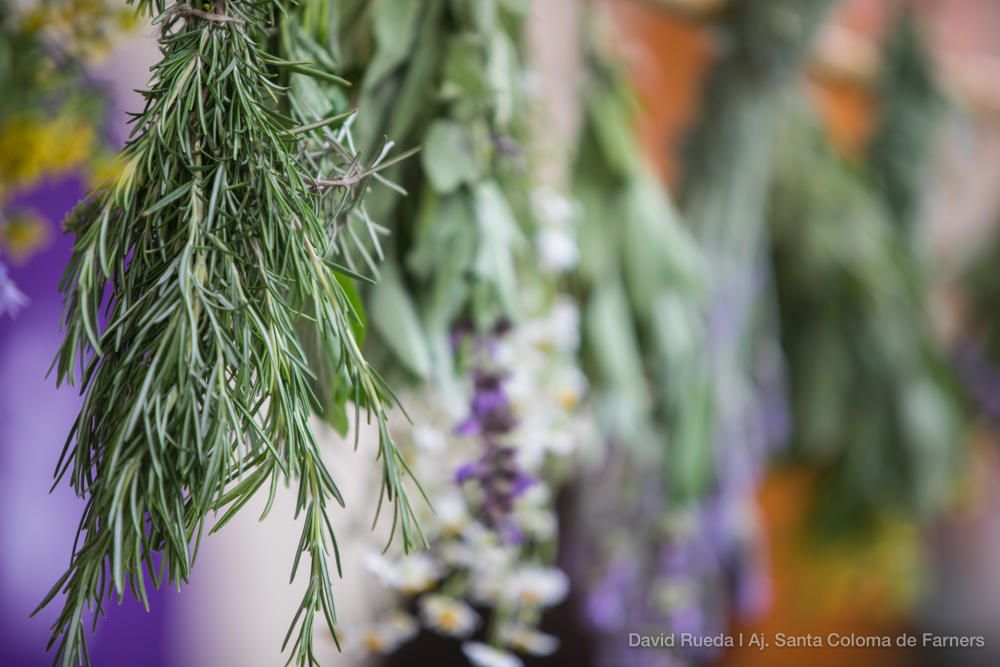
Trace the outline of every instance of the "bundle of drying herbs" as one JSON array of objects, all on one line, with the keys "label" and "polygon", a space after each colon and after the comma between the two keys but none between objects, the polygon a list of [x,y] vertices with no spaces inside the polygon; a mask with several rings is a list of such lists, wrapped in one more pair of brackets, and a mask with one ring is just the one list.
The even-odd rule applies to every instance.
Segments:
[{"label": "bundle of drying herbs", "polygon": [[[408,549],[420,539],[404,484],[407,469],[389,433],[386,412],[394,397],[362,355],[359,340],[364,321],[354,294],[356,273],[343,265],[337,240],[384,155],[363,156],[336,144],[330,130],[345,120],[326,105],[306,111],[289,108],[287,78],[297,75],[332,83],[340,81],[328,69],[307,59],[288,60],[274,44],[287,8],[270,0],[222,0],[198,6],[139,0],[136,8],[159,26],[161,54],[121,159],[120,173],[78,205],[65,224],[77,238],[64,279],[66,339],[54,364],[60,382],[80,383],[84,403],[56,469],[57,484],[66,478],[86,503],[69,567],[39,607],[63,595],[63,607],[52,629],[57,661],[67,666],[88,660],[85,642],[86,613],[99,618],[106,600],[130,592],[147,605],[146,586],[187,581],[209,516],[222,513],[210,531],[219,530],[264,487],[269,495],[268,510],[280,484],[296,480],[302,533],[292,568],[293,578],[304,556],[309,574],[303,599],[285,641],[296,664],[314,663],[313,622],[318,611],[331,629],[335,623],[330,556],[338,553],[327,511],[342,499],[331,473],[323,464],[307,420],[318,404],[300,331],[308,330],[343,390],[337,396],[377,423],[383,498],[392,502],[393,521]],[[320,164],[308,155],[311,146],[325,146],[329,153]]]},{"label": "bundle of drying herbs", "polygon": [[[600,51],[591,53],[586,99],[588,110],[574,188],[585,212],[581,233],[581,277],[585,286],[584,347],[597,415],[610,452],[581,495],[567,562],[584,591],[583,617],[596,638],[598,664],[617,665],[635,659],[619,638],[634,628],[705,636],[725,632],[730,618],[759,612],[767,605],[768,589],[754,499],[769,447],[783,439],[786,421],[780,356],[770,330],[769,283],[765,267],[764,207],[770,176],[771,152],[785,95],[793,82],[826,2],[747,2],[727,3],[722,25],[724,52],[709,80],[701,118],[690,143],[683,192],[684,216],[702,241],[701,249],[687,237],[679,216],[639,155],[626,88]],[[669,665],[681,660],[708,661],[714,657],[710,648],[644,654],[642,664]],[[703,268],[712,261],[713,276]]]},{"label": "bundle of drying herbs", "polygon": [[584,340],[589,373],[599,384],[603,398],[596,400],[596,410],[614,439],[641,441],[651,434],[643,432],[642,423],[655,421],[665,480],[678,501],[703,494],[712,477],[711,448],[705,445],[711,433],[711,387],[705,362],[703,311],[708,289],[704,259],[641,150],[632,128],[638,107],[619,64],[605,51],[606,36],[589,30],[586,82],[581,95],[584,113],[580,147],[575,160],[573,189],[583,211],[580,234],[581,262],[577,277],[585,307]]},{"label": "bundle of drying herbs", "polygon": [[[580,233],[582,262],[575,281],[584,305],[583,352],[599,433],[606,443],[580,482],[564,559],[580,592],[582,618],[596,648],[595,665],[620,665],[636,658],[620,637],[629,631],[704,634],[725,632],[728,615],[759,610],[766,599],[764,573],[747,509],[752,501],[739,475],[731,475],[717,463],[710,439],[716,421],[714,387],[708,368],[708,330],[704,315],[711,287],[705,260],[643,155],[633,128],[637,107],[618,64],[607,53],[600,34],[589,32],[582,132],[573,185],[583,211]],[[645,654],[643,664],[673,664],[679,659],[706,660],[705,652],[685,649]]]},{"label": "bundle of drying herbs", "polygon": [[936,515],[950,497],[960,468],[962,410],[943,352],[932,330],[926,296],[931,278],[920,242],[920,195],[936,117],[941,105],[931,64],[911,13],[900,13],[887,38],[879,83],[880,117],[862,171],[837,156],[815,121],[802,107],[790,111],[778,153],[778,165],[769,204],[775,278],[781,312],[781,335],[787,357],[794,424],[791,452],[819,470],[822,482],[816,503],[826,535],[850,535],[879,527],[887,515],[919,519]]},{"label": "bundle of drying herbs", "polygon": [[405,146],[423,145],[419,159],[407,161],[385,173],[410,194],[404,199],[384,190],[367,199],[370,213],[393,231],[383,277],[369,295],[371,323],[381,345],[408,375],[424,380],[450,372],[454,366],[448,344],[451,329],[462,319],[482,331],[489,331],[500,319],[516,317],[519,302],[515,278],[518,255],[526,250],[519,218],[528,205],[523,146],[523,116],[515,111],[523,100],[523,69],[518,45],[527,3],[456,0],[405,1],[373,4],[358,0],[340,3],[338,51],[345,76],[360,82],[353,103],[366,111],[355,126],[355,141],[362,152],[386,135]]},{"label": "bundle of drying herbs", "polygon": [[714,378],[716,421],[712,436],[717,474],[749,492],[755,487],[771,449],[784,439],[786,429],[781,352],[777,343],[773,289],[767,258],[767,232],[764,222],[768,190],[773,173],[774,153],[785,105],[795,86],[816,29],[830,4],[828,0],[761,2],[738,0],[726,4],[721,27],[722,55],[709,77],[702,102],[702,112],[688,142],[681,192],[681,211],[701,241],[714,273],[707,320],[709,369]]},{"label": "bundle of drying herbs", "polygon": [[787,358],[794,419],[793,454],[821,471],[822,484],[817,508],[827,534],[848,534],[878,526],[879,519],[891,514],[922,518],[940,511],[952,492],[960,462],[961,410],[942,352],[932,333],[924,296],[928,277],[909,235],[913,223],[897,226],[870,184],[834,153],[816,120],[800,109],[790,114],[780,144],[778,167],[769,206],[775,275],[781,315],[781,335]]},{"label": "bundle of drying herbs", "polygon": [[[574,304],[558,295],[556,276],[570,266],[577,250],[567,231],[573,206],[560,194],[531,186],[525,115],[517,111],[530,103],[521,41],[528,3],[455,0],[407,0],[393,3],[342,2],[331,26],[340,73],[359,83],[349,102],[364,111],[352,126],[352,142],[364,153],[388,135],[404,145],[424,145],[419,158],[393,166],[384,175],[409,193],[405,199],[385,189],[366,197],[366,212],[392,233],[384,243],[367,245],[369,253],[385,252],[378,283],[361,291],[372,329],[367,348],[406,390],[402,395],[414,425],[400,424],[399,441],[437,512],[421,517],[431,548],[418,554],[370,553],[364,561],[384,589],[375,598],[373,616],[337,628],[347,645],[361,653],[389,654],[405,664],[434,634],[455,641],[436,644],[451,660],[462,654],[474,664],[520,664],[516,655],[542,655],[554,652],[559,642],[537,629],[545,610],[567,595],[567,577],[555,567],[555,496],[565,460],[577,441],[573,412],[584,392],[584,379],[575,362],[578,320]],[[539,254],[531,256],[524,236],[545,231]]]}]

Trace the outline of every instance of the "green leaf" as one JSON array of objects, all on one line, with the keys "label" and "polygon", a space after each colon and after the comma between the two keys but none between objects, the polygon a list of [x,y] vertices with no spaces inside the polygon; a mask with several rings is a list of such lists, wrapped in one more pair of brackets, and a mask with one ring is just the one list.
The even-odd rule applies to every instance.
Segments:
[{"label": "green leaf", "polygon": [[403,63],[410,57],[413,43],[418,30],[421,8],[425,0],[375,0],[373,11],[373,26],[377,47],[373,58],[366,71],[364,87],[370,89],[380,84],[391,71]]},{"label": "green leaf", "polygon": [[480,176],[479,169],[474,153],[473,143],[460,123],[438,120],[430,127],[427,134],[426,146],[420,157],[423,169],[434,190],[441,194],[448,194],[464,184],[474,183]]},{"label": "green leaf", "polygon": [[514,258],[516,250],[525,243],[513,214],[498,184],[491,180],[478,184],[473,191],[473,202],[479,234],[478,248],[473,270],[480,281],[486,282],[508,314],[515,314],[520,310],[517,289]]},{"label": "green leaf", "polygon": [[397,272],[391,264],[386,264],[379,282],[371,291],[370,302],[371,321],[376,330],[404,366],[417,377],[425,380],[429,377],[431,368],[429,350],[416,309],[407,292],[402,285]]}]

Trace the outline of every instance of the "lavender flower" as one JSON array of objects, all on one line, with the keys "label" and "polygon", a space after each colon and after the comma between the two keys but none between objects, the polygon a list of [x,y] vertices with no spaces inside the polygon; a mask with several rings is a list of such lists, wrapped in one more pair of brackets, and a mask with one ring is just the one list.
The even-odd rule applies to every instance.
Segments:
[{"label": "lavender flower", "polygon": [[481,622],[477,631],[489,628],[489,648],[470,640],[462,646],[474,664],[521,664],[519,655],[543,656],[557,651],[558,640],[537,630],[544,611],[563,602],[569,593],[569,578],[553,564],[559,527],[553,505],[557,497],[545,472],[546,461],[567,461],[588,424],[575,410],[585,389],[576,360],[577,336],[566,335],[567,321],[574,329],[578,319],[567,302],[538,303],[539,312],[521,320],[516,328],[505,321],[487,333],[475,332],[471,326],[459,325],[452,330],[451,341],[459,367],[469,381],[423,388],[404,399],[414,423],[399,429],[414,469],[432,501],[434,512],[420,517],[431,547],[421,554],[370,554],[365,563],[392,596],[392,604],[409,611],[414,605],[423,611],[418,618],[424,628],[452,637],[450,629],[459,619],[456,607],[440,604],[440,595],[474,608]]},{"label": "lavender flower", "polygon": [[502,442],[503,437],[511,433],[518,426],[512,406],[504,386],[506,374],[486,367],[496,350],[496,338],[510,327],[497,326],[494,333],[477,338],[475,347],[485,358],[483,366],[475,370],[473,376],[474,391],[470,403],[470,415],[456,427],[456,435],[479,436],[482,455],[478,460],[463,465],[455,472],[455,480],[460,486],[473,480],[478,482],[484,493],[480,511],[484,523],[510,542],[520,542],[521,534],[512,521],[514,502],[534,481],[518,464],[516,448]]},{"label": "lavender flower", "polygon": [[1000,424],[1000,369],[991,360],[981,344],[971,337],[966,337],[958,341],[953,353],[953,366],[960,381],[978,409],[991,424]]}]

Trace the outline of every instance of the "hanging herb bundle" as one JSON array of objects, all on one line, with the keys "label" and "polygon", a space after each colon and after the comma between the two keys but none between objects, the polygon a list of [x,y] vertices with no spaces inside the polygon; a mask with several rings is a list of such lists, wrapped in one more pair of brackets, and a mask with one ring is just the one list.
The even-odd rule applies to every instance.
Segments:
[{"label": "hanging herb bundle", "polygon": [[920,518],[934,514],[949,497],[958,469],[962,418],[958,399],[940,347],[933,337],[925,297],[929,278],[917,241],[922,180],[939,99],[928,59],[910,12],[901,13],[887,38],[879,87],[881,117],[869,149],[869,181],[836,156],[813,119],[802,109],[795,109],[783,134],[770,206],[775,274],[780,304],[782,337],[788,360],[794,418],[793,453],[820,468],[823,480],[818,507],[826,530],[843,533],[874,527],[890,512]]},{"label": "hanging herb bundle", "polygon": [[401,441],[437,512],[420,520],[431,538],[429,551],[406,556],[392,552],[367,558],[370,568],[387,590],[372,621],[339,629],[346,641],[369,652],[395,653],[394,660],[411,661],[410,647],[426,645],[427,633],[410,643],[419,628],[460,641],[436,646],[453,658],[463,652],[469,660],[517,659],[513,653],[548,654],[558,643],[537,630],[545,609],[566,596],[566,576],[555,568],[554,484],[576,439],[571,415],[583,392],[583,378],[574,364],[577,319],[573,307],[557,299],[554,277],[529,264],[524,236],[535,220],[532,208],[565,210],[550,197],[531,195],[525,124],[516,110],[526,103],[520,43],[527,3],[456,0],[410,0],[390,3],[344,2],[338,8],[335,51],[344,76],[361,82],[351,102],[366,111],[352,127],[352,139],[363,151],[387,135],[406,145],[423,144],[421,156],[384,172],[408,193],[406,199],[381,191],[366,199],[367,214],[391,230],[378,284],[362,292],[374,334],[367,347],[414,388],[403,395],[414,426],[400,426]]},{"label": "hanging herb bundle", "polygon": [[329,555],[338,551],[327,515],[330,503],[342,502],[334,478],[322,462],[307,420],[318,404],[310,386],[311,373],[296,326],[304,321],[331,360],[359,412],[363,407],[378,424],[382,495],[390,500],[406,549],[416,543],[417,531],[402,480],[407,469],[389,434],[385,411],[393,396],[360,353],[357,330],[362,321],[349,284],[354,273],[337,263],[331,234],[356,203],[374,167],[358,170],[360,155],[345,156],[341,172],[327,174],[304,173],[301,151],[306,138],[341,119],[324,115],[307,124],[296,124],[283,112],[287,89],[276,82],[281,75],[297,73],[323,80],[338,80],[319,65],[274,57],[263,45],[283,7],[269,0],[220,0],[205,8],[140,0],[136,8],[159,24],[162,54],[122,157],[121,174],[82,202],[65,223],[78,238],[64,278],[66,339],[54,364],[61,382],[80,382],[85,400],[56,470],[86,502],[70,566],[39,607],[64,594],[64,606],[52,629],[57,661],[67,666],[86,660],[85,611],[100,615],[106,599],[131,593],[146,605],[147,572],[153,586],[187,581],[208,516],[222,512],[212,531],[220,529],[264,487],[271,503],[280,483],[298,480],[297,512],[304,523],[291,576],[305,556],[310,578],[287,637],[296,664],[314,663],[312,626],[317,611],[332,629],[335,620]]},{"label": "hanging herb bundle", "polygon": [[[710,440],[715,414],[703,316],[709,285],[704,258],[643,156],[634,131],[636,107],[619,66],[604,52],[601,35],[589,34],[583,128],[573,185],[583,209],[579,285],[584,303],[584,351],[601,433],[609,444],[595,471],[582,483],[566,561],[583,591],[582,615],[598,649],[596,664],[617,665],[631,660],[631,651],[619,640],[626,631],[707,634],[723,632],[730,609],[758,605],[761,572],[743,516],[744,495],[717,472]],[[664,652],[664,665],[678,657]]]},{"label": "hanging herb bundle", "polygon": [[583,94],[584,126],[574,177],[574,190],[585,214],[581,228],[582,258],[579,277],[585,293],[585,353],[605,394],[604,407],[598,407],[614,439],[643,439],[642,429],[632,429],[644,421],[655,423],[668,485],[678,499],[697,497],[705,491],[711,477],[711,449],[707,445],[712,408],[701,318],[708,278],[701,253],[686,230],[638,144],[633,126],[637,108],[619,65],[603,52],[597,36],[590,36],[587,79]]},{"label": "hanging herb bundle", "polygon": [[761,2],[738,0],[727,4],[722,19],[722,56],[709,76],[698,123],[687,146],[681,201],[683,214],[701,240],[715,273],[708,319],[709,356],[716,389],[715,404],[718,417],[713,437],[717,475],[752,491],[771,448],[783,439],[784,407],[781,354],[777,341],[771,280],[768,269],[764,211],[783,110],[829,0]]},{"label": "hanging herb bundle", "polygon": [[[380,276],[379,265],[384,258],[381,239],[389,231],[368,214],[366,199],[377,198],[381,191],[370,188],[370,181],[383,185],[388,199],[406,194],[400,187],[384,178],[381,173],[418,152],[419,146],[390,156],[395,143],[383,136],[380,143],[371,147],[369,166],[362,163],[356,150],[354,125],[358,118],[356,110],[352,110],[344,79],[332,75],[318,78],[307,73],[294,73],[289,76],[287,97],[290,117],[300,126],[322,125],[305,135],[301,158],[307,184],[313,191],[344,190],[345,196],[319,198],[319,214],[338,223],[329,227],[331,247],[349,273]],[[281,18],[275,44],[282,57],[293,62],[314,62],[328,72],[340,70],[332,49],[331,28],[337,24],[337,5],[323,2],[307,2],[288,10]],[[324,342],[316,336],[316,329],[304,321],[299,325],[305,351],[315,375],[312,385],[319,401],[318,414],[341,434],[346,434],[350,421],[346,403],[351,397],[351,382],[340,370],[339,357],[326,354]],[[363,342],[367,326],[359,292],[353,282],[341,281],[347,296],[361,319],[353,324],[359,344]],[[324,124],[323,117],[343,119],[342,123]]]},{"label": "hanging herb bundle", "polygon": [[[585,619],[607,641],[599,642],[601,664],[616,665],[632,658],[622,654],[621,633],[635,628],[705,636],[724,632],[730,614],[755,613],[768,597],[752,500],[768,444],[781,439],[784,420],[780,365],[775,339],[766,332],[767,313],[760,303],[768,288],[763,266],[763,210],[769,175],[770,154],[782,100],[803,58],[825,2],[736,2],[726,4],[724,53],[709,82],[700,123],[690,145],[684,191],[685,214],[702,239],[706,254],[684,261],[684,236],[670,224],[676,218],[661,191],[630,205],[611,207],[622,195],[608,192],[608,184],[624,183],[624,193],[645,181],[629,160],[638,153],[626,107],[605,89],[593,108],[579,163],[578,190],[587,212],[581,261],[593,283],[585,329],[595,363],[596,395],[606,392],[627,408],[626,417],[609,423],[643,424],[642,429],[610,429],[612,458],[596,483],[615,491],[587,497],[618,497],[618,503],[584,503],[573,552],[584,555],[574,568],[588,580]],[[716,270],[705,294],[691,287],[709,278],[691,269],[707,260]],[[626,219],[626,230],[609,229],[607,220]],[[711,659],[710,649],[684,656],[699,661]],[[677,655],[662,654],[655,664],[669,664]],[[648,472],[666,468],[668,477]],[[644,378],[642,368],[656,369]]]},{"label": "hanging herb bundle", "polygon": [[771,162],[787,93],[801,69],[816,29],[830,4],[829,0],[784,0],[762,3],[751,0],[736,0],[726,3],[721,19],[721,54],[707,81],[699,117],[685,150],[681,204],[686,217],[713,256],[723,259],[722,269],[731,272],[746,270],[744,259],[756,257],[761,251],[761,231]]},{"label": "hanging herb bundle", "polygon": [[560,647],[557,639],[539,630],[548,609],[562,602],[568,592],[568,577],[555,566],[558,526],[554,502],[562,472],[584,429],[573,413],[587,385],[574,363],[579,321],[574,305],[562,300],[552,308],[530,313],[515,326],[484,333],[460,332],[455,335],[472,376],[471,387],[457,395],[425,385],[404,397],[414,424],[398,428],[399,440],[436,512],[420,519],[428,535],[429,549],[410,555],[369,553],[364,560],[385,592],[376,593],[372,618],[338,628],[346,644],[367,654],[393,654],[385,664],[410,664],[417,657],[451,663],[464,654],[471,664],[488,664],[489,655],[514,666],[522,656],[550,655]]},{"label": "hanging herb bundle", "polygon": [[[345,75],[362,83],[354,103],[367,111],[354,128],[358,147],[375,146],[385,134],[404,145],[424,145],[418,160],[409,161],[385,173],[411,195],[403,200],[389,192],[377,193],[367,201],[370,214],[394,232],[383,277],[369,298],[371,323],[383,346],[409,374],[424,379],[452,372],[449,332],[460,319],[470,318],[483,332],[518,311],[515,278],[516,256],[524,241],[514,211],[523,211],[527,201],[511,201],[524,187],[524,156],[517,137],[522,133],[515,112],[521,92],[521,68],[517,46],[525,9],[516,3],[472,2],[465,0],[408,0],[396,3],[345,2],[340,8],[339,51]],[[365,30],[357,30],[354,15],[370,19]]]},{"label": "hanging herb bundle", "polygon": [[960,459],[961,412],[941,351],[932,335],[924,298],[926,279],[907,232],[913,225],[897,226],[869,184],[835,155],[815,120],[801,110],[789,116],[782,138],[770,208],[775,277],[780,305],[782,338],[787,355],[794,418],[793,453],[820,469],[824,483],[819,498],[823,529],[843,533],[876,526],[879,518],[893,512],[922,518],[935,512],[950,495]]}]

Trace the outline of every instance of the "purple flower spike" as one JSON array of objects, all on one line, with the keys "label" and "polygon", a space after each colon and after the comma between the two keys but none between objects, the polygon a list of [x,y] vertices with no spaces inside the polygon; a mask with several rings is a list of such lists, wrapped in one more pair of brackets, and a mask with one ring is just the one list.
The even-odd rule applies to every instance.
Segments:
[{"label": "purple flower spike", "polygon": [[512,495],[513,498],[517,498],[524,494],[536,481],[532,476],[523,471],[519,470],[513,484]]},{"label": "purple flower spike", "polygon": [[474,461],[462,465],[454,472],[454,479],[457,484],[462,485],[472,479],[481,477],[484,471],[483,466],[481,461]]},{"label": "purple flower spike", "polygon": [[474,417],[469,417],[460,423],[455,429],[455,434],[461,436],[472,436],[481,435],[483,431],[481,421]]},{"label": "purple flower spike", "polygon": [[511,328],[508,322],[497,326],[493,334],[475,339],[474,347],[480,352],[480,364],[473,372],[473,394],[469,403],[469,415],[455,427],[455,434],[479,437],[481,456],[477,461],[463,465],[455,473],[455,480],[460,486],[475,478],[483,492],[479,513],[483,521],[507,542],[517,542],[524,538],[512,520],[514,501],[526,491],[535,481],[518,466],[515,448],[505,442],[505,438],[515,429],[517,421],[504,386],[508,376],[494,367],[492,356],[496,346],[496,338]]},{"label": "purple flower spike", "polygon": [[524,540],[524,534],[516,524],[512,521],[507,521],[502,529],[501,534],[505,543],[513,545],[520,545]]}]

